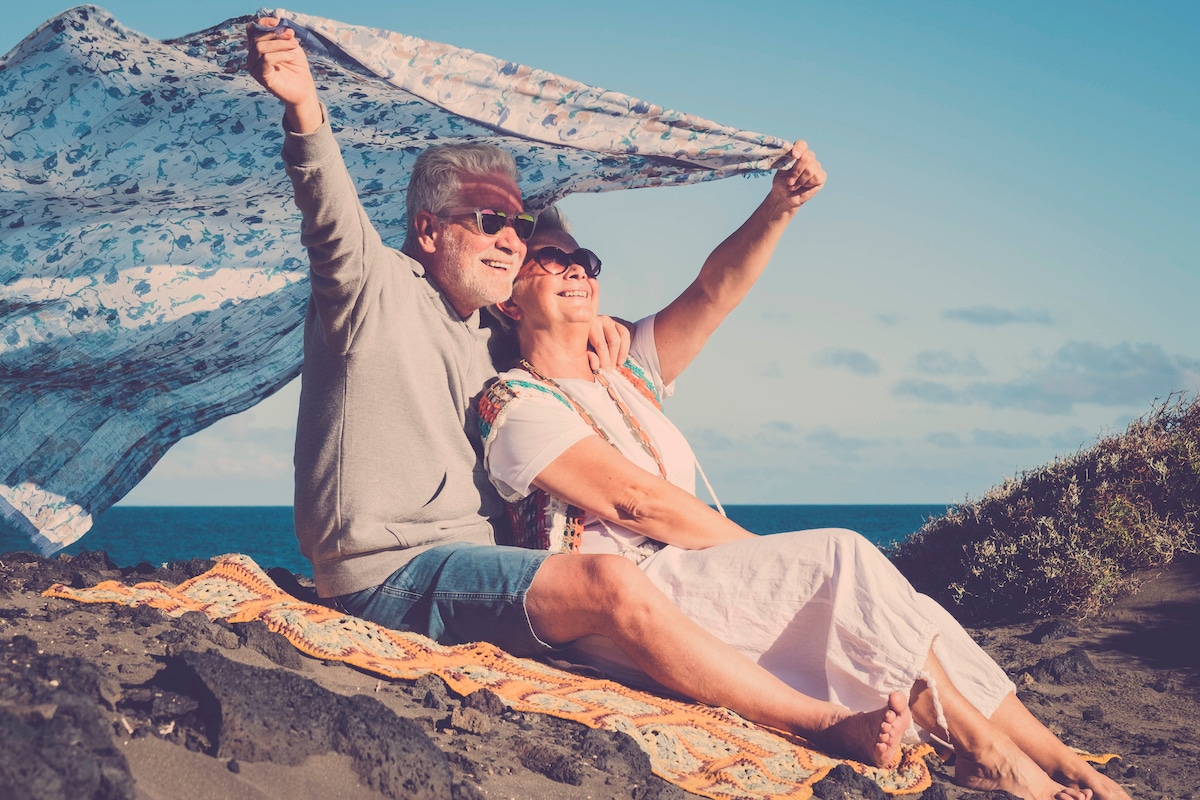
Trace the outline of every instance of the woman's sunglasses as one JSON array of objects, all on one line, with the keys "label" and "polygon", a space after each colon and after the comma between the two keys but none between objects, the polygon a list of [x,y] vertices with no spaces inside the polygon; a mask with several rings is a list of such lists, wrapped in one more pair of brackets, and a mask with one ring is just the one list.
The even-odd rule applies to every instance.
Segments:
[{"label": "woman's sunglasses", "polygon": [[578,265],[582,267],[588,278],[597,278],[601,268],[601,261],[595,253],[587,249],[581,248],[569,254],[556,246],[546,246],[539,249],[529,257],[548,273],[554,275],[562,274],[573,265]]},{"label": "woman's sunglasses", "polygon": [[450,208],[439,214],[439,218],[444,218],[473,215],[478,229],[483,235],[496,236],[502,232],[505,226],[511,226],[519,239],[524,242],[531,237],[536,226],[536,216],[529,212],[520,212],[511,215],[505,212],[490,209],[472,208]]}]

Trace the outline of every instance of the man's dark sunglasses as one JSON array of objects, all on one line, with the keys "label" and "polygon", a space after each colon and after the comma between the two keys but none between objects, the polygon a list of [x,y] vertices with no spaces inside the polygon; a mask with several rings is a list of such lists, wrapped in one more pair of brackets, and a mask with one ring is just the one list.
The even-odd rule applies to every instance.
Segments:
[{"label": "man's dark sunglasses", "polygon": [[553,275],[563,274],[572,265],[578,265],[582,267],[586,275],[590,278],[598,277],[601,267],[601,261],[595,253],[587,249],[581,248],[576,250],[572,253],[568,253],[555,246],[544,246],[529,257],[535,261],[547,272]]},{"label": "man's dark sunglasses", "polygon": [[505,226],[511,226],[519,239],[524,242],[531,237],[536,226],[536,216],[529,212],[519,212],[514,214],[483,208],[452,208],[444,211],[437,216],[444,218],[459,216],[474,216],[478,229],[483,235],[496,236],[501,233]]}]

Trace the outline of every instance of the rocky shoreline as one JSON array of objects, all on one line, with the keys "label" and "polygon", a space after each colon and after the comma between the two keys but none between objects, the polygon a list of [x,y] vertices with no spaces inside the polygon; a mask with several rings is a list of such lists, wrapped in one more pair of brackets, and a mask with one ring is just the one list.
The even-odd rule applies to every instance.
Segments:
[{"label": "rocky shoreline", "polygon": [[[54,582],[82,588],[109,579],[177,584],[210,568],[205,560],[119,568],[99,552],[45,559],[29,553],[6,553],[0,564],[0,796],[18,798],[188,798],[453,798],[552,798],[610,800],[678,800],[695,797],[651,774],[649,760],[629,737],[542,715],[512,712],[488,689],[458,698],[436,676],[408,682],[381,679],[340,663],[307,658],[261,623],[214,623],[195,611],[173,620],[153,608],[82,604],[40,595]],[[1119,753],[1104,769],[1142,800],[1198,800],[1200,794],[1200,560],[1191,559],[1142,577],[1142,589],[1091,620],[1053,620],[971,630],[1016,682],[1025,703],[1068,743],[1092,753]],[[886,797],[874,784],[841,767],[814,786],[814,797],[846,800]],[[919,796],[927,800],[995,800],[1009,795],[966,791],[949,782],[952,769],[931,757],[935,784]],[[312,599],[305,581],[280,569],[269,574],[282,588],[304,599]]]}]

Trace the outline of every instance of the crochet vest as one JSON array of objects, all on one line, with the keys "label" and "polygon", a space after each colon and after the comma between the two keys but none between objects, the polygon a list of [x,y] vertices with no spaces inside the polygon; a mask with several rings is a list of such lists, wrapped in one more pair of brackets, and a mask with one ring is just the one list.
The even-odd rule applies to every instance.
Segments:
[{"label": "crochet vest", "polygon": [[[586,511],[533,486],[526,497],[506,504],[511,527],[511,540],[497,543],[556,552],[579,552]],[[496,381],[480,398],[479,409],[481,436],[486,443],[501,420],[505,407],[526,392],[539,391],[547,393],[574,410],[572,402],[555,389],[531,376],[528,380]],[[616,371],[661,411],[662,405],[658,391],[642,367],[630,358]]]}]

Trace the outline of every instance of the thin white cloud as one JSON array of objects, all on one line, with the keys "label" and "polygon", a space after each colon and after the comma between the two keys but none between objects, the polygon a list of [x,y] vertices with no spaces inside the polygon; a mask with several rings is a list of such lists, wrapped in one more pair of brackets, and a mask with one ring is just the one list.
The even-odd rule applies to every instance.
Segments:
[{"label": "thin white cloud", "polygon": [[946,431],[929,432],[925,437],[925,441],[936,447],[947,449],[955,449],[962,448],[965,444],[957,434]]},{"label": "thin white cloud", "polygon": [[916,371],[926,375],[943,376],[981,376],[988,372],[974,354],[969,354],[958,356],[948,351],[922,351],[915,356],[913,364]]},{"label": "thin white cloud", "polygon": [[800,440],[800,429],[790,421],[784,420],[769,420],[761,423],[755,431],[749,434],[734,446],[738,450],[746,453],[784,450],[796,447]]},{"label": "thin white cloud", "polygon": [[879,374],[881,370],[880,364],[872,357],[861,351],[843,348],[828,348],[821,351],[814,356],[815,363],[822,366],[844,369],[861,376],[870,376]]},{"label": "thin white cloud", "polygon": [[893,387],[892,394],[897,397],[904,398],[909,398],[928,403],[941,405],[952,404],[965,404],[962,393],[945,383],[932,381],[912,379],[905,379],[900,381]]},{"label": "thin white cloud", "polygon": [[995,408],[1009,408],[1046,413],[1068,413],[1079,403],[1114,406],[1141,404],[1180,391],[1185,391],[1195,384],[1200,373],[1200,361],[1184,356],[1170,356],[1160,345],[1147,343],[1135,345],[1125,342],[1109,347],[1087,342],[1070,342],[1053,355],[1046,365],[1015,380],[1006,382],[980,382],[969,385],[966,391],[968,398],[986,403]]},{"label": "thin white cloud", "polygon": [[734,446],[734,441],[730,436],[719,430],[712,428],[691,428],[686,433],[687,439],[694,448],[708,450],[731,450]]},{"label": "thin white cloud", "polygon": [[1060,451],[1076,451],[1090,445],[1096,438],[1097,431],[1088,431],[1079,426],[1074,426],[1065,430],[1052,434],[1048,439],[1049,443]]},{"label": "thin white cloud", "polygon": [[1039,437],[1026,434],[997,430],[977,429],[972,432],[972,444],[977,447],[984,447],[1008,449],[1020,449],[1038,446],[1041,442]]},{"label": "thin white cloud", "polygon": [[854,437],[843,436],[832,429],[823,426],[807,434],[804,438],[806,443],[828,450],[845,453],[855,453],[874,444],[870,440]]},{"label": "thin white cloud", "polygon": [[893,396],[939,405],[983,404],[998,409],[1012,409],[1048,414],[1066,414],[1078,404],[1125,406],[1147,403],[1175,392],[1188,392],[1200,386],[1200,360],[1182,355],[1169,355],[1160,345],[1148,343],[1134,345],[1127,342],[1109,346],[1086,342],[1070,342],[1062,347],[1044,364],[1008,381],[974,381],[960,389],[946,382],[911,379],[902,380],[893,387]]},{"label": "thin white cloud", "polygon": [[1013,309],[1005,309],[990,305],[981,305],[966,308],[948,309],[941,314],[944,319],[982,326],[996,326],[1014,324],[1026,324],[1049,325],[1053,322],[1048,310],[1027,308]]}]

